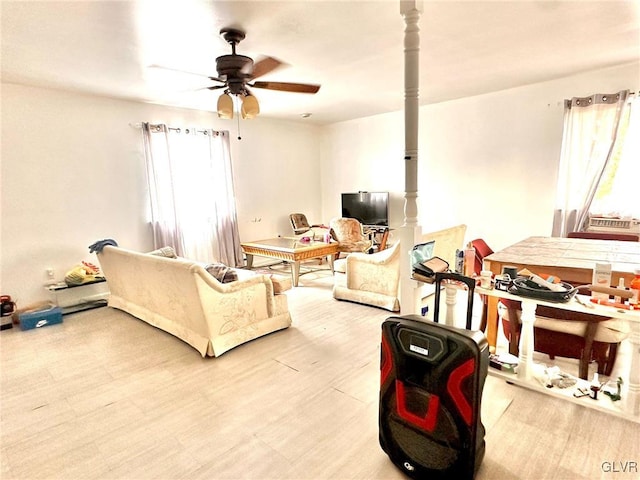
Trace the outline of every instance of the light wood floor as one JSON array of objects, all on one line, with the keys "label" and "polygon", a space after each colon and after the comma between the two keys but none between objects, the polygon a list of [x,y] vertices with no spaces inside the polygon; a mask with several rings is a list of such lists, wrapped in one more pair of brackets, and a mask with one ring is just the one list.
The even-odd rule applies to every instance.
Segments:
[{"label": "light wood floor", "polygon": [[[378,445],[378,403],[380,323],[392,314],[383,310],[332,300],[331,277],[327,272],[303,275],[299,287],[288,293],[294,326],[229,351],[218,358],[203,358],[187,344],[122,312],[107,307],[66,317],[63,324],[25,332],[14,329],[1,332],[1,479],[226,479],[404,479]],[[640,425],[510,385],[488,376],[483,397],[482,416],[486,429],[486,454],[477,479],[556,479],[639,478],[638,470],[622,473],[620,465],[640,464]],[[605,471],[612,464],[616,472]]]}]

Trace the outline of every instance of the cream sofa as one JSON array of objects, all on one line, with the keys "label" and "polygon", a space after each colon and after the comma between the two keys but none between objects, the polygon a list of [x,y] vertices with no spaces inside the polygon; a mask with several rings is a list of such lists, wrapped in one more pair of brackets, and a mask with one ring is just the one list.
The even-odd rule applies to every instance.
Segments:
[{"label": "cream sofa", "polygon": [[[399,241],[393,246],[383,251],[372,254],[358,253],[350,253],[345,259],[335,260],[334,265],[334,270],[345,274],[336,274],[333,291],[334,299],[351,301],[381,308],[396,312],[400,310],[399,294],[400,284],[400,264],[402,257]],[[462,224],[449,228],[424,234],[420,237],[422,242],[435,241],[433,254],[449,262],[450,269],[454,270],[456,249],[462,249],[467,226]],[[422,284],[422,297],[426,298],[434,294],[434,286],[430,284]]]},{"label": "cream sofa", "polygon": [[[400,310],[399,297],[400,267],[400,243],[398,242],[389,248],[373,254],[369,254],[357,252],[351,253],[343,260],[335,262],[345,262],[344,273],[336,273],[334,282],[333,295],[335,299],[352,301],[385,309],[396,312]],[[335,271],[340,271],[342,267],[338,266]]]},{"label": "cream sofa", "polygon": [[97,256],[110,290],[108,305],[126,312],[181,339],[196,349],[203,356],[217,356],[239,345],[269,333],[289,327],[292,323],[286,295],[274,293],[274,282],[270,276],[237,269],[238,280],[228,283],[221,283],[208,273],[202,264],[182,258],[171,258],[136,252],[113,246],[105,246]]},{"label": "cream sofa", "polygon": [[428,233],[422,235],[421,242],[435,241],[433,255],[443,259],[449,263],[449,267],[451,271],[455,271],[456,250],[464,248],[464,240],[467,227],[464,223],[456,226]]}]

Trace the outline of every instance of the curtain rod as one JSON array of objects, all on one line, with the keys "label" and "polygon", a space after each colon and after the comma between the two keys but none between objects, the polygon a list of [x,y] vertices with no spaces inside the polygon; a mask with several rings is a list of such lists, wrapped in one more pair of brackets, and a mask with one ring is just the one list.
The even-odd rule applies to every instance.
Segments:
[{"label": "curtain rod", "polygon": [[[192,132],[201,133],[208,136],[210,131],[215,136],[221,135],[222,132],[211,129],[184,128],[167,126],[168,131],[174,131],[181,134],[184,129],[184,133],[188,134]],[[143,124],[143,123],[140,122],[136,123],[128,123],[132,128],[141,129]],[[151,128],[158,128],[163,124],[149,124]]]},{"label": "curtain rod", "polygon": [[[578,98],[586,98],[590,97],[594,95],[599,95],[596,93],[594,94],[588,95]],[[637,92],[631,91],[629,91],[629,95],[636,95]],[[607,94],[610,95],[614,95],[619,93],[621,92],[615,92],[612,94]]]}]

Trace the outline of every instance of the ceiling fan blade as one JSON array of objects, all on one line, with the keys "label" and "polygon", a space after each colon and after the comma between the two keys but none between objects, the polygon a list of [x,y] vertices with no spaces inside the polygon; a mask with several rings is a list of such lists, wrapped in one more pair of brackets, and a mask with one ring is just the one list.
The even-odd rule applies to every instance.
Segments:
[{"label": "ceiling fan blade", "polygon": [[271,72],[280,67],[284,65],[284,63],[272,57],[263,57],[253,64],[253,71],[252,78],[257,78]]},{"label": "ceiling fan blade", "polygon": [[205,89],[212,90],[224,88],[227,86],[224,84],[222,85],[218,85],[206,87],[203,88]]},{"label": "ceiling fan blade", "polygon": [[180,73],[190,75],[205,77],[209,77],[209,75],[197,72],[193,72],[164,66],[155,64],[152,64],[147,67],[148,68],[163,70]]},{"label": "ceiling fan blade", "polygon": [[300,93],[307,93],[314,94],[318,92],[320,88],[320,85],[304,84],[298,83],[280,82],[258,81],[250,84],[252,87],[259,88],[282,91]]},{"label": "ceiling fan blade", "polygon": [[201,73],[188,71],[184,70],[176,69],[155,64],[147,66],[149,68],[168,71],[182,74],[209,78],[210,80],[217,81],[223,83],[225,82],[225,80],[215,77]]}]

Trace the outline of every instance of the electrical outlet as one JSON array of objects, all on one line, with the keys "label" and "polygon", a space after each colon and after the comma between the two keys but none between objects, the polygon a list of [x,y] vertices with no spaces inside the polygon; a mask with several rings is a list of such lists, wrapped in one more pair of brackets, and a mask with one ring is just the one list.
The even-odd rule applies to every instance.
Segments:
[{"label": "electrical outlet", "polygon": [[50,267],[48,268],[46,268],[46,274],[48,278],[53,279],[55,274],[54,269]]}]

